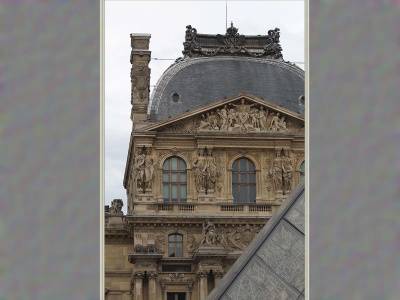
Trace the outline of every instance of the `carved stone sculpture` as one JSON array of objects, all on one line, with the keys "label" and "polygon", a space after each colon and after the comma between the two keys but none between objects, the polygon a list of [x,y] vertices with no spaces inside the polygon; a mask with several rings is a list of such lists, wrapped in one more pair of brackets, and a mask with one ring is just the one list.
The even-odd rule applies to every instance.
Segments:
[{"label": "carved stone sculpture", "polygon": [[137,153],[134,159],[134,173],[135,171],[134,181],[136,184],[136,188],[141,189],[144,193],[147,191],[151,191],[152,185],[153,180],[155,175],[154,170],[155,160],[151,153],[151,149],[144,147],[137,149]]},{"label": "carved stone sculpture", "polygon": [[264,110],[264,108],[262,105],[259,111],[259,120],[260,130],[265,131],[267,130],[267,124],[268,114],[268,110]]},{"label": "carved stone sculpture", "polygon": [[211,192],[215,191],[215,186],[217,178],[219,174],[219,173],[214,157],[212,157],[212,149],[207,149],[207,156],[205,162],[206,166],[205,171],[206,179],[205,192],[211,191]]},{"label": "carved stone sculpture", "polygon": [[291,182],[294,170],[291,160],[289,156],[289,152],[288,150],[284,150],[284,157],[282,158],[282,162],[283,182],[284,194],[289,194],[291,190]]},{"label": "carved stone sculpture", "polygon": [[201,242],[199,243],[202,245],[216,245],[220,244],[220,241],[216,233],[216,229],[214,224],[212,222],[208,221],[207,221],[203,223],[202,238]]},{"label": "carved stone sculpture", "polygon": [[194,162],[193,165],[194,169],[194,173],[196,190],[198,191],[205,190],[206,172],[205,174],[206,164],[206,158],[204,155],[204,150],[199,148],[198,152],[198,156]]},{"label": "carved stone sculpture", "polygon": [[123,203],[122,199],[114,199],[111,203],[111,208],[109,210],[110,214],[116,214],[123,215],[122,209],[123,205]]},{"label": "carved stone sculpture", "polygon": [[282,191],[282,160],[280,156],[281,156],[281,149],[276,149],[275,152],[275,158],[274,158],[272,166],[270,170],[270,174],[272,174],[273,181],[276,193]]}]

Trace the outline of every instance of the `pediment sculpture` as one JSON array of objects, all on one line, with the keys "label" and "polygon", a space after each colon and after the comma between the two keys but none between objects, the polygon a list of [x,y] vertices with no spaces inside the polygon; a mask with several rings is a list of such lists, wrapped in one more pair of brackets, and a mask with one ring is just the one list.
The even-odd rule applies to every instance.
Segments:
[{"label": "pediment sculpture", "polygon": [[165,127],[160,131],[169,132],[179,132],[190,133],[206,131],[237,132],[237,133],[258,132],[271,132],[304,134],[304,125],[299,122],[295,122],[291,119],[288,120],[286,115],[278,111],[273,111],[266,106],[258,103],[252,102],[243,98],[236,102],[231,102],[223,105],[217,108],[204,111],[191,118],[178,121]]}]

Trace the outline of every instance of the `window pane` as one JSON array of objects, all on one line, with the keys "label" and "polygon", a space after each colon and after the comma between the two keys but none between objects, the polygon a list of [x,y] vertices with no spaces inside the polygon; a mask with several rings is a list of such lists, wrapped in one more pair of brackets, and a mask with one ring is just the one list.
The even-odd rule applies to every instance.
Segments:
[{"label": "window pane", "polygon": [[177,199],[178,197],[178,189],[177,185],[173,185],[171,186],[172,190],[172,197],[173,199]]},{"label": "window pane", "polygon": [[171,241],[175,241],[175,235],[170,235],[169,238],[170,243]]},{"label": "window pane", "polygon": [[244,171],[248,170],[246,168],[246,163],[247,159],[240,159],[240,171]]},{"label": "window pane", "polygon": [[232,189],[232,193],[234,200],[234,202],[238,202],[239,200],[238,185],[233,185]]},{"label": "window pane", "polygon": [[241,174],[240,177],[240,183],[247,183],[247,174]]},{"label": "window pane", "polygon": [[181,184],[182,182],[186,182],[186,174],[180,174],[180,180]]},{"label": "window pane", "polygon": [[252,183],[256,183],[255,178],[255,174],[249,174],[249,182]]},{"label": "window pane", "polygon": [[233,173],[232,176],[232,183],[238,183],[238,173]]},{"label": "window pane", "polygon": [[185,162],[181,159],[179,159],[180,170],[186,170],[186,166]]},{"label": "window pane", "polygon": [[169,247],[169,257],[175,257],[175,254],[173,244],[170,244]]},{"label": "window pane", "polygon": [[176,300],[175,297],[175,293],[167,293],[167,300]]},{"label": "window pane", "polygon": [[233,164],[232,169],[235,171],[239,170],[238,169],[238,160],[236,160]]},{"label": "window pane", "polygon": [[177,159],[178,158],[174,157],[172,158],[171,159],[171,164],[172,162],[171,170],[178,170],[177,165]]},{"label": "window pane", "polygon": [[178,293],[178,299],[176,300],[186,300],[185,295],[187,294],[185,293]]},{"label": "window pane", "polygon": [[183,239],[181,235],[175,235],[176,239],[176,241],[178,241],[182,242]]},{"label": "window pane", "polygon": [[240,185],[240,202],[246,202],[247,200],[247,193],[248,191],[247,186],[242,185],[241,187]]},{"label": "window pane", "polygon": [[251,172],[255,171],[255,169],[254,164],[250,161],[248,161],[249,169],[249,171],[253,171]]},{"label": "window pane", "polygon": [[171,182],[178,182],[178,174],[176,173],[172,173],[171,176]]},{"label": "window pane", "polygon": [[250,193],[250,197],[249,202],[253,203],[257,202],[255,201],[256,197],[256,191],[255,186],[249,186]]},{"label": "window pane", "polygon": [[303,162],[300,167],[301,172],[305,173],[305,162]]},{"label": "window pane", "polygon": [[166,184],[164,184],[163,187],[163,198],[165,199],[169,199],[169,186]]},{"label": "window pane", "polygon": [[177,243],[176,246],[176,257],[183,257],[182,243]]},{"label": "window pane", "polygon": [[181,200],[185,200],[186,198],[186,186],[181,186],[180,189],[180,198]]},{"label": "window pane", "polygon": [[169,168],[168,162],[169,160],[168,158],[166,161],[165,159],[163,166],[163,170],[168,170]]},{"label": "window pane", "polygon": [[167,173],[163,173],[163,181],[165,182],[169,182],[169,174]]}]

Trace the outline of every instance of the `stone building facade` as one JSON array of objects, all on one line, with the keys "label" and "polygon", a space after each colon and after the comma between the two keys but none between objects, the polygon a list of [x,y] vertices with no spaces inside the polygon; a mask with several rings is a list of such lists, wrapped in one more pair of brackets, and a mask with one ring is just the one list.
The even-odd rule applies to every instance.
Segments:
[{"label": "stone building facade", "polygon": [[233,25],[222,35],[199,34],[189,24],[186,29],[183,55],[160,78],[150,98],[149,91],[150,69],[149,34],[131,34],[132,89],[131,98],[131,117],[133,125],[123,185],[127,192],[127,215],[122,215],[123,200],[117,198],[106,208],[105,227],[105,275],[106,299],[165,300],[203,300],[217,286],[223,276],[300,181],[304,170],[304,72],[292,63],[283,60],[279,39],[279,29],[269,30],[268,35],[248,36],[240,35]]}]

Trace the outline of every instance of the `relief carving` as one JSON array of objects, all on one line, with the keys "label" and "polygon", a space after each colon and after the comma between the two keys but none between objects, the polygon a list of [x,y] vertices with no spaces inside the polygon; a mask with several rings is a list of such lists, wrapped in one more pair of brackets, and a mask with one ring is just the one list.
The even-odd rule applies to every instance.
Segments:
[{"label": "relief carving", "polygon": [[235,229],[228,229],[222,236],[222,244],[226,249],[231,251],[238,250],[244,250],[250,243],[259,231],[259,227],[252,227],[247,223],[246,226],[242,227],[240,226]]},{"label": "relief carving", "polygon": [[170,273],[167,278],[162,279],[162,281],[172,282],[173,281],[192,281],[192,279],[185,276],[185,274],[181,273]]},{"label": "relief carving", "polygon": [[285,132],[289,132],[289,131],[286,127],[285,116],[280,117],[280,113],[278,112],[276,115],[273,113],[270,114],[270,117],[272,117],[270,125],[268,129],[268,130],[273,131]]},{"label": "relief carving", "polygon": [[198,243],[195,238],[193,234],[188,234],[187,245],[187,252],[191,253],[195,251],[198,247]]},{"label": "relief carving", "polygon": [[150,81],[150,70],[147,65],[142,64],[138,65],[134,64],[131,69],[132,94],[132,101],[133,99],[133,91],[136,89],[139,93],[139,99],[137,99],[141,102],[148,98],[149,85]]},{"label": "relief carving", "polygon": [[211,222],[209,221],[207,221],[203,223],[202,238],[200,244],[201,245],[217,245],[221,243],[220,239],[217,234],[216,231],[215,225]]},{"label": "relief carving", "polygon": [[162,129],[163,132],[193,133],[201,131],[224,131],[244,133],[251,132],[267,132],[265,131],[279,132],[304,133],[304,126],[292,121],[286,123],[286,116],[278,112],[273,112],[269,113],[268,109],[262,105],[257,103],[247,103],[243,97],[239,102],[226,104],[218,108],[204,112],[201,116],[188,120],[183,120]]},{"label": "relief carving", "polygon": [[155,247],[157,252],[161,252],[161,253],[165,251],[165,238],[164,234],[159,234],[161,235],[157,235],[156,238],[155,243]]}]

